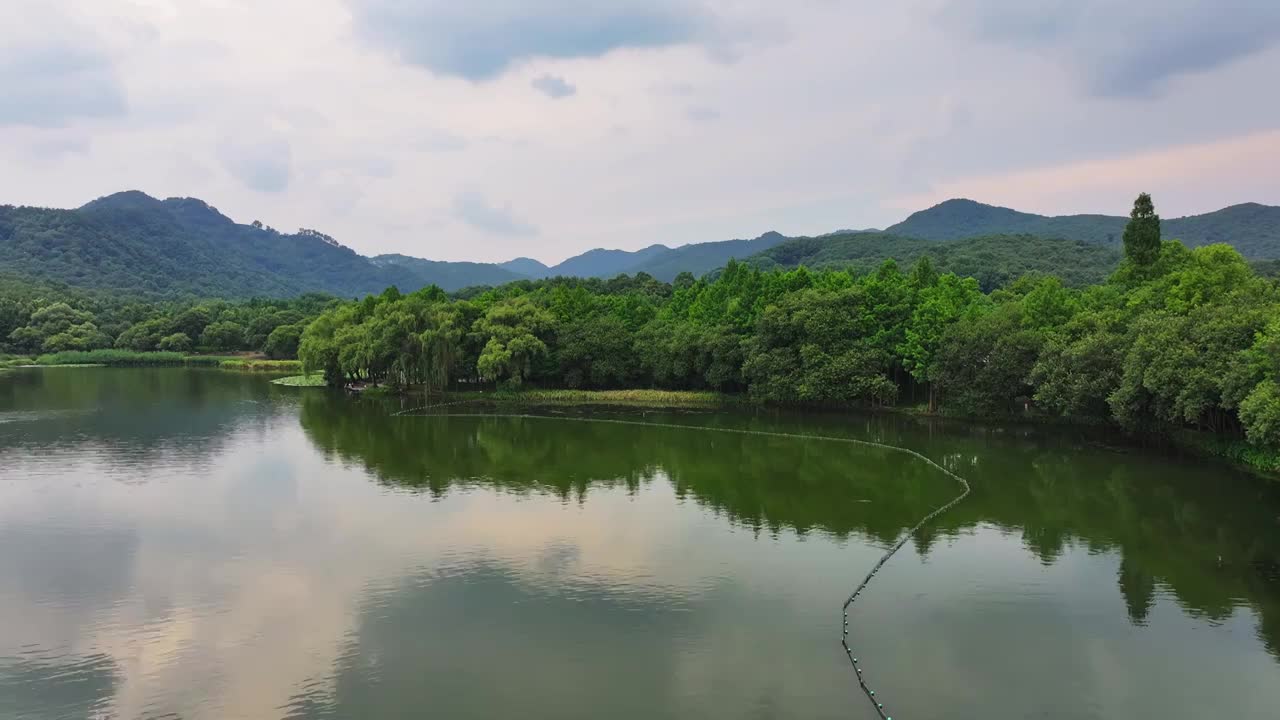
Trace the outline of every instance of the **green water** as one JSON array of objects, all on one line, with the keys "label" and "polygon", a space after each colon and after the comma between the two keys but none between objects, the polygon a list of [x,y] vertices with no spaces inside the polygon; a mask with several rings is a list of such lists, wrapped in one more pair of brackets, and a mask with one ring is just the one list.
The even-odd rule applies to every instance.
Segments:
[{"label": "green water", "polygon": [[[840,605],[854,584],[907,526],[957,492],[953,480],[908,455],[843,443],[734,434],[693,428],[743,428],[849,437],[909,446],[971,480],[973,495],[911,541],[875,580],[852,614],[851,636],[871,681],[895,718],[1276,718],[1280,711],[1280,486],[1192,460],[1110,450],[1064,431],[999,429],[881,417],[547,410],[548,418],[390,417],[399,406],[270,385],[265,378],[200,369],[87,369],[22,370],[0,375],[0,718],[873,718],[839,644]],[[581,416],[688,425],[687,429],[591,423]]]}]

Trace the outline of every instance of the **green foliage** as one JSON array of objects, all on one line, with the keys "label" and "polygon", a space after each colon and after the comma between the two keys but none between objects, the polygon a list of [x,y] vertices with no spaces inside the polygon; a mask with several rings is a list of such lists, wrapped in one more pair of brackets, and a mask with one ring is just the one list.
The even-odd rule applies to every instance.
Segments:
[{"label": "green foliage", "polygon": [[952,409],[968,415],[991,415],[1017,413],[1030,401],[1033,390],[1028,379],[1039,355],[1043,338],[1036,330],[1028,328],[1023,307],[1017,303],[1009,303],[977,316],[970,321],[953,325],[946,334],[939,350],[935,377],[943,402]]},{"label": "green foliage", "polygon": [[[327,296],[309,294],[290,300],[253,299],[236,303],[218,300],[142,301],[131,295],[90,293],[59,286],[16,280],[0,275],[0,324],[9,331],[0,337],[0,352],[37,353],[108,348],[137,352],[163,351],[188,352],[194,348],[193,337],[210,342],[210,349],[226,352],[255,352],[264,349],[271,331],[287,324],[299,329],[335,301]],[[274,346],[278,358],[291,357],[287,330]],[[204,337],[212,325],[213,332]]]},{"label": "green foliage", "polygon": [[180,365],[186,363],[186,357],[180,353],[160,352],[140,352],[117,349],[100,349],[92,351],[65,351],[38,356],[34,362],[39,365],[109,365],[124,366],[147,365]]},{"label": "green foliage", "polygon": [[1141,193],[1135,201],[1130,217],[1123,234],[1123,245],[1126,259],[1140,267],[1151,265],[1159,254],[1161,243],[1160,218],[1155,212],[1151,197],[1146,193]]},{"label": "green foliage", "polygon": [[274,328],[267,337],[262,347],[264,354],[273,359],[279,359],[296,357],[303,329],[303,325],[297,324],[291,325],[281,325]]},{"label": "green foliage", "polygon": [[229,321],[218,321],[207,326],[201,336],[200,342],[201,346],[210,350],[221,351],[233,351],[245,345],[245,332],[244,327],[237,323]]},{"label": "green foliage", "polygon": [[[189,198],[154,199],[136,191],[104,197],[75,210],[0,206],[0,266],[28,278],[65,283],[81,288],[131,293],[134,297],[175,298],[191,295],[245,298],[257,296],[286,297],[308,292],[326,292],[345,296],[373,291],[391,284],[418,287],[417,275],[399,267],[378,265],[319,233],[283,234],[268,228],[237,224],[200,200]],[[186,327],[178,329],[195,338],[202,330]]]},{"label": "green foliage", "polygon": [[161,341],[167,338],[171,327],[169,321],[163,318],[153,318],[133,325],[126,330],[117,337],[113,346],[117,348],[141,352],[152,351],[158,349],[180,351],[184,348],[165,347],[159,348]]},{"label": "green foliage", "polygon": [[1241,403],[1239,413],[1250,443],[1261,446],[1280,447],[1280,384],[1273,380],[1267,379],[1256,386]]},{"label": "green foliage", "polygon": [[190,352],[193,347],[193,342],[185,333],[177,332],[161,338],[157,344],[157,350],[164,352],[176,352],[183,353]]},{"label": "green foliage", "polygon": [[849,233],[815,238],[794,238],[747,259],[747,263],[763,269],[790,268],[800,266],[821,269],[849,269],[863,273],[872,271],[890,257],[907,266],[924,257],[930,260],[929,268],[976,278],[985,292],[1000,288],[1028,273],[1050,273],[1059,275],[1067,285],[1080,286],[1101,282],[1114,270],[1121,257],[1114,249],[1083,241],[1057,239],[1026,235],[985,235],[952,242],[926,240],[880,233]]},{"label": "green foliage", "polygon": [[[888,234],[944,242],[994,235],[1032,235],[1044,238],[1058,238],[1110,248],[1119,248],[1128,218],[1119,216],[1087,215],[1048,217],[986,205],[969,200],[949,200],[934,207],[914,213],[907,220],[884,230]],[[1177,239],[1192,248],[1215,243],[1230,244],[1248,259],[1260,260],[1280,258],[1280,207],[1245,202],[1206,214],[1161,221],[1164,236]]]}]

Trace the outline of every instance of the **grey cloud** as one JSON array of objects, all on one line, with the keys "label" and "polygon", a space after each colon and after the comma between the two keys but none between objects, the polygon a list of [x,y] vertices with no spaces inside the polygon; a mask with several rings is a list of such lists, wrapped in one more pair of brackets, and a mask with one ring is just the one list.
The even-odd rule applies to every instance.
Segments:
[{"label": "grey cloud", "polygon": [[722,116],[719,111],[713,108],[704,106],[692,106],[686,109],[686,115],[692,120],[699,122],[710,122],[718,119]]},{"label": "grey cloud", "polygon": [[537,234],[537,228],[516,218],[508,207],[494,207],[480,192],[461,192],[455,197],[453,213],[456,218],[475,228],[496,234],[515,236],[528,236]]},{"label": "grey cloud", "polygon": [[218,147],[218,156],[224,168],[242,182],[246,187],[259,192],[275,193],[284,191],[290,183],[292,172],[292,152],[290,144],[281,137],[268,137],[252,141],[232,140],[225,141]]},{"label": "grey cloud", "polygon": [[1102,0],[1055,0],[1043,3],[1027,3],[1022,0],[987,0],[980,4],[959,0],[953,0],[942,14],[944,23],[965,26],[980,39],[1019,47],[1061,58],[1077,67],[1092,94],[1107,97],[1139,97],[1157,94],[1168,80],[1183,75],[1207,71],[1258,52],[1280,42],[1280,3],[1257,0],[1136,0],[1123,4]]},{"label": "grey cloud", "polygon": [[533,88],[554,99],[559,99],[576,94],[577,88],[573,85],[561,77],[544,74],[530,82]]},{"label": "grey cloud", "polygon": [[0,88],[4,89],[0,102],[0,125],[23,125],[39,127],[61,127],[76,119],[119,116],[127,112],[126,95],[111,60],[104,54],[84,47],[48,45],[36,48],[11,47],[0,49]]},{"label": "grey cloud", "polygon": [[417,149],[427,152],[449,152],[462,150],[468,147],[469,143],[467,139],[447,131],[430,129],[419,130],[418,135],[412,143]]},{"label": "grey cloud", "polygon": [[42,132],[50,132],[54,134],[36,139],[25,146],[27,157],[38,160],[48,160],[70,155],[87,155],[93,146],[89,135],[71,134],[66,131],[55,130]]},{"label": "grey cloud", "polygon": [[449,0],[424,0],[414,3],[397,0],[348,0],[359,32],[368,43],[390,49],[405,61],[443,74],[478,81],[494,78],[516,63],[534,57],[565,58],[598,57],[616,49],[631,47],[662,47],[696,42],[713,34],[713,18],[700,2],[675,0],[614,0],[604,3],[587,0],[491,0],[481,6]]}]

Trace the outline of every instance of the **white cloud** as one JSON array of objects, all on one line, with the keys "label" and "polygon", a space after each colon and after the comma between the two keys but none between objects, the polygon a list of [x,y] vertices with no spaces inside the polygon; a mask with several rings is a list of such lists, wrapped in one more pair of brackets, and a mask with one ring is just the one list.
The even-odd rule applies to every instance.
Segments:
[{"label": "white cloud", "polygon": [[[564,0],[473,5],[353,0],[20,2],[1,10],[0,49],[41,47],[43,87],[69,89],[55,101],[12,107],[13,97],[36,98],[23,84],[0,100],[0,202],[71,206],[124,188],[203,198],[238,220],[321,229],[363,253],[402,252],[438,259],[504,260],[521,254],[552,262],[595,246],[634,248],[757,235],[768,228],[794,234],[891,224],[909,210],[902,201],[971,186],[980,177],[994,195],[1002,179],[1255,136],[1280,128],[1280,94],[1265,91],[1280,72],[1280,48],[1270,42],[1267,11],[1255,9],[1197,22],[1214,4],[1178,0],[1166,19],[1124,38],[1100,23],[1096,39],[1074,4],[1048,5],[1010,17],[1036,32],[992,29],[990,18],[1008,3],[985,0],[946,22],[950,0],[874,4],[803,0],[783,5],[762,0],[601,4]],[[1122,174],[1126,181],[1081,180],[1070,196],[1044,185],[1016,196],[1026,209],[1111,211],[1160,179]],[[1243,199],[1280,204],[1275,185],[1242,165],[1228,186],[1180,170],[1180,190],[1163,193],[1160,210],[1166,217],[1197,211],[1224,186]],[[537,30],[528,39],[477,55],[461,41],[510,36],[512,24]],[[552,102],[530,88],[546,77],[583,89],[568,102]],[[1196,63],[1156,63],[1144,48],[1197,58]],[[638,14],[649,18],[649,36],[617,20]],[[1135,0],[1122,16],[1163,7],[1153,0]],[[403,28],[390,27],[397,8],[414,8]],[[442,46],[422,43],[443,37],[440,26],[458,29]],[[1223,38],[1239,38],[1238,49],[1223,51]],[[1101,92],[1106,83],[1129,92]]]},{"label": "white cloud", "polygon": [[467,224],[482,231],[501,235],[524,236],[537,234],[537,228],[516,218],[509,206],[499,207],[492,205],[482,194],[472,191],[458,193],[455,199],[453,209],[455,217]]}]

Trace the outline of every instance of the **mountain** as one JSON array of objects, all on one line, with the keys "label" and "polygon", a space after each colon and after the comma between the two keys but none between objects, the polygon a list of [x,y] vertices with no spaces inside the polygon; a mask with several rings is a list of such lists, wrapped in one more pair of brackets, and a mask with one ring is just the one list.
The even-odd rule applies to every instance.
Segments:
[{"label": "mountain", "polygon": [[788,239],[776,232],[770,232],[751,240],[734,240],[688,244],[675,248],[656,244],[637,251],[594,249],[546,269],[541,275],[525,273],[531,277],[549,277],[564,276],[612,278],[620,274],[632,274],[644,272],[660,280],[670,281],[682,272],[691,272],[697,277],[724,266],[732,258],[743,259]]},{"label": "mountain", "polygon": [[633,268],[657,256],[670,251],[667,246],[655,244],[637,251],[610,250],[597,248],[570,258],[550,268],[545,275],[551,277],[560,276],[612,278],[619,274],[631,272]]},{"label": "mountain", "polygon": [[[1026,234],[1075,240],[1119,248],[1127,217],[1098,215],[1042,216],[984,204],[966,199],[953,199],[912,214],[904,221],[885,229],[886,233],[938,241],[950,241],[984,235]],[[1280,259],[1280,207],[1248,203],[1196,216],[1162,219],[1162,234],[1165,238],[1178,239],[1192,247],[1221,242],[1231,244],[1250,259]]]},{"label": "mountain", "polygon": [[387,268],[400,268],[409,272],[415,277],[414,288],[434,284],[446,291],[453,291],[467,287],[500,285],[518,280],[528,279],[528,275],[517,273],[498,265],[485,263],[433,261],[397,254],[385,254],[368,258],[374,265]]},{"label": "mountain", "polygon": [[1120,251],[1090,242],[1025,235],[993,235],[950,241],[925,240],[882,233],[853,233],[836,236],[792,238],[750,258],[745,261],[763,269],[792,268],[802,265],[811,268],[849,268],[859,272],[870,272],[889,258],[893,258],[904,272],[920,257],[927,255],[938,270],[976,278],[985,290],[989,290],[1002,286],[1028,272],[1052,273],[1062,278],[1066,284],[1078,286],[1102,281],[1119,263]]},{"label": "mountain", "polygon": [[[1099,280],[1114,267],[1126,218],[1098,215],[1047,217],[965,200],[951,200],[914,214],[885,231],[843,231],[815,237],[788,238],[774,231],[753,239],[691,244],[673,248],[658,243],[637,251],[594,249],[551,267],[526,257],[499,264],[433,261],[401,255],[362,256],[324,233],[306,229],[284,234],[260,223],[239,224],[199,198],[158,199],[135,190],[102,197],[76,209],[0,206],[0,271],[26,280],[154,297],[190,295],[208,297],[292,296],[311,291],[349,297],[378,292],[393,284],[406,293],[433,282],[448,291],[558,275],[605,278],[642,272],[668,282],[684,271],[699,276],[717,270],[734,257],[761,267],[849,267],[869,271],[891,256],[904,266],[927,254],[940,268],[978,277],[985,287],[995,287],[1026,271],[1054,272],[1073,285]],[[1163,220],[1163,234],[1193,246],[1226,241],[1254,262],[1280,261],[1280,208],[1249,203],[1197,216]]]},{"label": "mountain", "polygon": [[415,286],[415,276],[402,268],[382,268],[322,233],[307,229],[288,235],[260,225],[239,225],[199,199],[186,198],[157,199],[132,190],[101,198],[74,210],[0,206],[0,264],[7,272],[38,280],[63,282],[76,287],[122,291],[155,296],[184,294],[221,297],[288,296],[315,291],[347,296],[379,291],[389,285]]},{"label": "mountain", "polygon": [[539,261],[525,257],[521,257],[496,265],[499,267],[517,274],[533,278],[539,278],[546,277],[550,271],[549,267]]},{"label": "mountain", "polygon": [[735,240],[689,244],[658,254],[647,260],[628,269],[629,273],[644,272],[660,280],[669,282],[682,272],[691,272],[696,278],[725,265],[732,258],[743,259],[785,242],[787,237],[772,231],[750,240]]}]

